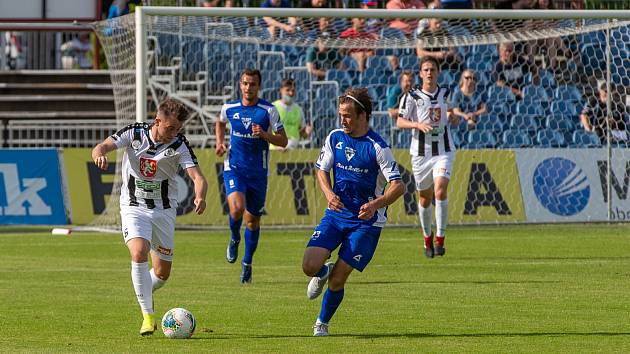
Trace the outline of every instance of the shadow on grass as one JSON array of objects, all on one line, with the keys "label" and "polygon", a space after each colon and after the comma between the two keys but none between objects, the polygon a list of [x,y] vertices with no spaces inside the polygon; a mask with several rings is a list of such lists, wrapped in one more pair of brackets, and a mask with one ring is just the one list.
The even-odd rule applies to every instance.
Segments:
[{"label": "shadow on grass", "polygon": [[[345,338],[368,339],[405,338],[409,339],[420,338],[488,338],[495,337],[499,338],[504,337],[547,337],[554,336],[605,337],[630,336],[630,332],[524,332],[520,333],[516,332],[509,332],[503,333],[499,332],[497,333],[444,333],[440,334],[432,333],[403,333],[379,334],[375,333],[371,334],[333,334],[329,337]],[[254,335],[225,334],[213,335],[211,334],[206,337],[193,337],[187,340],[227,340],[250,339],[274,339],[309,338],[314,338],[309,334],[276,334]]]},{"label": "shadow on grass", "polygon": [[479,285],[488,284],[538,284],[561,283],[561,281],[556,281],[534,280],[514,281],[492,280],[487,281],[481,280],[464,280],[460,281],[456,280],[449,280],[435,281],[420,280],[416,281],[352,281],[350,285],[367,285],[390,284],[475,284]]},{"label": "shadow on grass", "polygon": [[450,334],[446,333],[439,334],[433,333],[406,333],[384,334],[334,334],[333,337],[344,337],[364,339],[393,338],[476,338],[499,337],[537,337],[560,336],[574,336],[587,337],[602,336],[606,337],[619,336],[630,336],[630,332],[524,332],[522,333],[510,332],[504,333],[454,333]]},{"label": "shadow on grass", "polygon": [[585,256],[571,257],[549,256],[520,257],[518,256],[494,256],[490,257],[486,256],[478,257],[469,257],[465,256],[463,257],[458,257],[459,259],[464,260],[477,260],[481,259],[490,260],[498,260],[507,261],[511,260],[518,261],[552,261],[556,260],[577,261],[584,261],[613,260],[626,260],[630,259],[630,256]]}]

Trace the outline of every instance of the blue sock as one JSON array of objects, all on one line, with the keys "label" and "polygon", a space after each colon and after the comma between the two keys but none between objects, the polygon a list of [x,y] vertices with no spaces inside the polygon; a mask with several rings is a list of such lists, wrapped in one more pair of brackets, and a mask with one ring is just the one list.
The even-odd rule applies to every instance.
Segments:
[{"label": "blue sock", "polygon": [[248,264],[252,264],[252,260],[258,244],[260,232],[260,228],[253,230],[246,228],[244,233],[245,243],[245,250],[243,258],[241,263]]},{"label": "blue sock", "polygon": [[343,288],[337,291],[334,291],[327,289],[324,295],[322,302],[321,310],[319,316],[319,320],[324,323],[329,323],[334,314],[341,303],[343,299],[344,295],[344,290]]},{"label": "blue sock", "polygon": [[324,264],[320,270],[313,276],[316,277],[321,277],[327,274],[328,268],[325,264]]},{"label": "blue sock", "polygon": [[239,243],[241,239],[240,230],[242,223],[242,218],[238,220],[234,220],[229,214],[229,225],[231,232],[231,239]]}]

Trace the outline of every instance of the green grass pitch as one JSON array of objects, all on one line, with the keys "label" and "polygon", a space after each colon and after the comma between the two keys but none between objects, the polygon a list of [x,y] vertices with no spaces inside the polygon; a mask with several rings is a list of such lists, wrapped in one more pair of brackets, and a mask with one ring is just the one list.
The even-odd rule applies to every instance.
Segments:
[{"label": "green grass pitch", "polygon": [[321,298],[310,302],[305,295],[308,278],[301,273],[301,258],[310,230],[284,231],[263,230],[254,263],[252,285],[239,285],[240,264],[228,264],[224,258],[228,232],[177,232],[175,259],[171,280],[156,293],[155,306],[159,316],[171,307],[185,307],[193,312],[199,325],[191,340],[167,340],[160,331],[147,339],[137,335],[142,318],[131,287],[129,257],[120,235],[84,233],[56,237],[41,229],[2,228],[0,237],[4,250],[0,259],[0,352],[191,353],[209,352],[232,353],[330,353],[505,352],[556,353],[630,352],[630,236],[626,225],[537,225],[531,226],[451,227],[447,236],[447,256],[430,260],[423,258],[419,236],[413,229],[384,228],[376,255],[364,273],[353,272],[347,285],[344,301],[330,324],[331,337],[313,339],[311,327],[318,314]]}]

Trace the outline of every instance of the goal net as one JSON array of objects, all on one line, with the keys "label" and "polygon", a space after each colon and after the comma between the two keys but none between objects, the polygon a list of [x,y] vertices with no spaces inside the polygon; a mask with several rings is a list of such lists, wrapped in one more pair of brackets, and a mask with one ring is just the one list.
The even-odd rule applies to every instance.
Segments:
[{"label": "goal net", "polygon": [[[222,159],[214,155],[214,125],[223,103],[239,98],[238,77],[245,68],[258,68],[262,74],[260,97],[270,102],[281,99],[279,89],[284,78],[292,78],[296,86],[293,101],[303,110],[303,124],[291,128],[294,149],[272,151],[264,222],[266,226],[313,226],[319,221],[327,204],[316,183],[313,163],[327,134],[339,125],[336,99],[347,87],[367,87],[375,107],[370,126],[389,143],[400,166],[407,192],[388,211],[390,225],[417,225],[417,199],[408,149],[413,131],[396,129],[395,116],[403,76],[409,71],[414,85],[420,84],[418,58],[432,55],[440,64],[439,85],[450,89],[451,108],[461,122],[450,127],[457,151],[449,188],[449,223],[456,224],[549,222],[622,221],[630,218],[628,195],[630,164],[627,103],[630,86],[630,22],[619,18],[626,13],[598,12],[424,10],[420,11],[264,9],[214,9],[143,7],[135,14],[97,23],[96,28],[112,72],[119,128],[135,121],[152,120],[157,104],[165,97],[174,97],[189,107],[191,114],[185,126],[185,134],[192,141],[209,184],[207,212],[201,217],[192,214],[192,186],[181,172],[178,225],[226,227],[227,208],[222,176]],[[105,226],[119,223],[116,187],[106,210],[93,224]],[[136,67],[137,52],[144,60]],[[136,19],[144,22],[136,32]]]}]

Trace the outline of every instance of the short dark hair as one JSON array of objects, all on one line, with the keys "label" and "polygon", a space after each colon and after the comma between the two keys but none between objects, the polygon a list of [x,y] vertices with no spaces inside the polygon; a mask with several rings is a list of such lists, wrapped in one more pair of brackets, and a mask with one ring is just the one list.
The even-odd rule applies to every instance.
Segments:
[{"label": "short dark hair", "polygon": [[243,71],[239,79],[242,79],[243,76],[255,76],[258,78],[259,84],[260,86],[262,83],[262,79],[260,71],[257,69],[248,68],[244,70]]},{"label": "short dark hair", "polygon": [[339,105],[343,104],[352,103],[356,113],[365,112],[366,114],[366,118],[368,121],[372,112],[372,100],[368,93],[368,89],[360,87],[356,88],[349,87],[344,93],[344,95],[339,98]]},{"label": "short dark hair", "polygon": [[189,112],[187,108],[181,103],[172,98],[168,98],[159,105],[158,111],[167,116],[176,118],[178,121],[183,122],[188,118]]},{"label": "short dark hair", "polygon": [[419,66],[421,70],[423,64],[429,62],[433,63],[438,70],[439,70],[439,64],[437,60],[437,59],[434,58],[429,56],[424,56],[420,61]]},{"label": "short dark hair", "polygon": [[293,79],[290,78],[286,78],[282,80],[280,88],[290,87],[295,87],[295,84]]},{"label": "short dark hair", "polygon": [[410,70],[403,70],[400,75],[399,80],[403,78],[401,77],[407,76],[413,79],[414,77],[414,73]]}]

